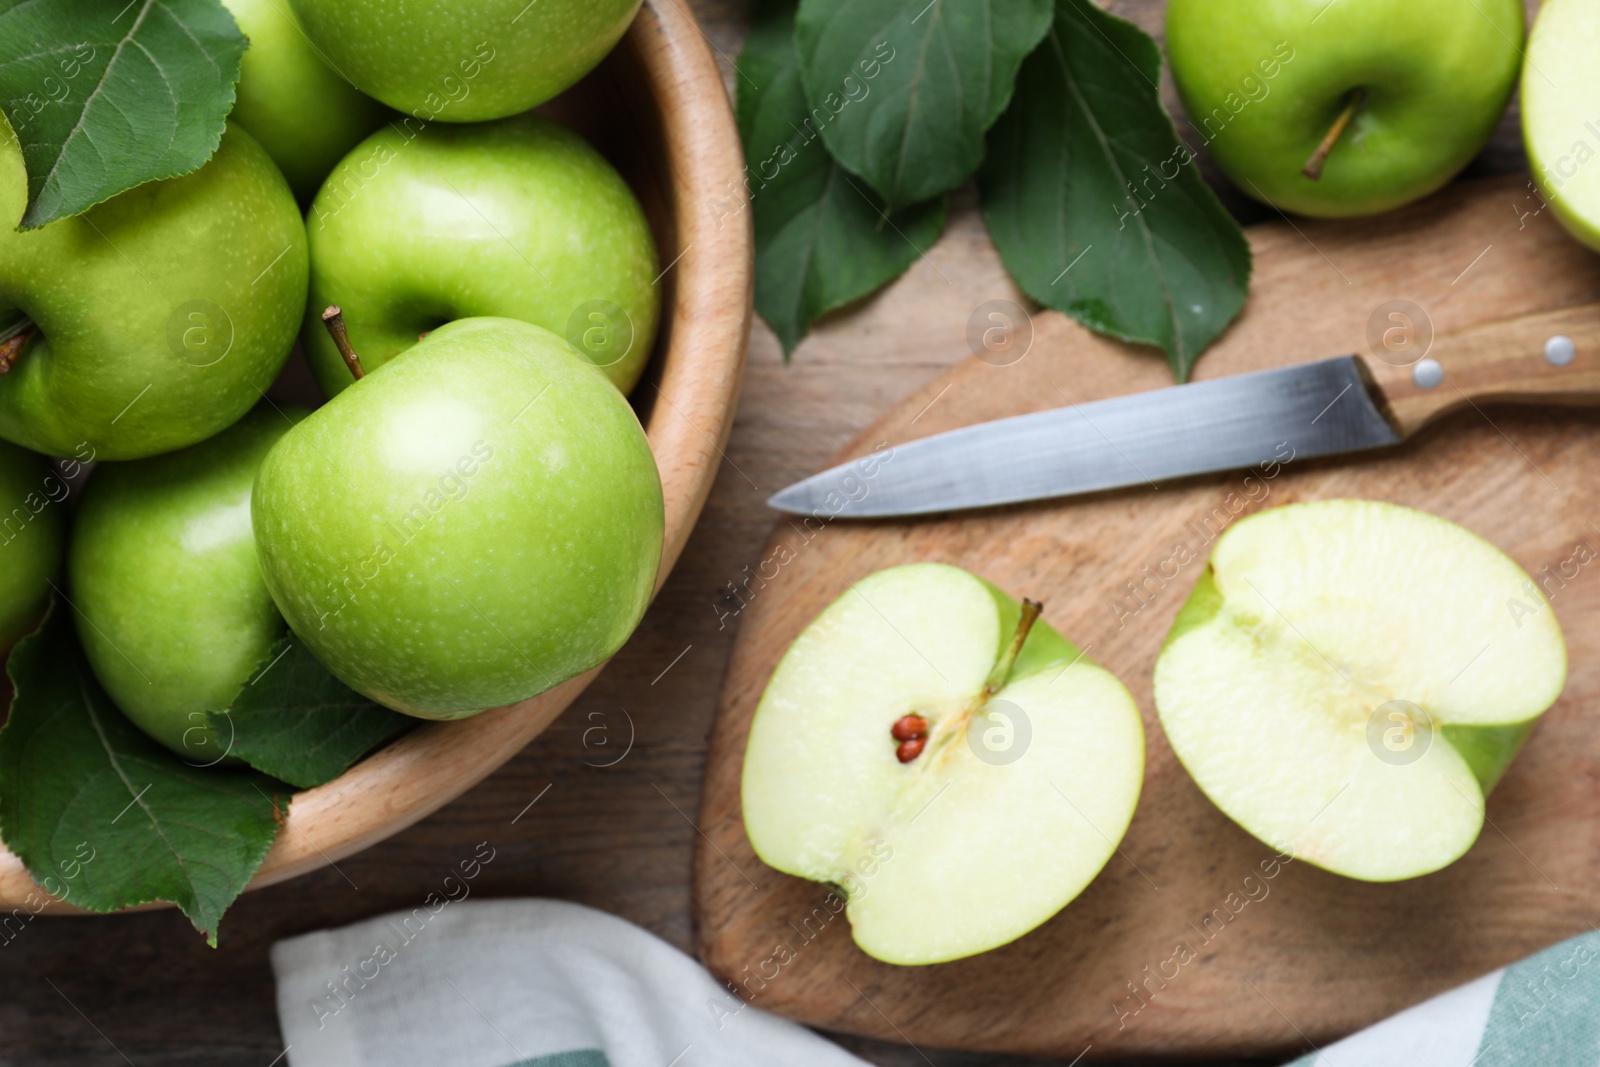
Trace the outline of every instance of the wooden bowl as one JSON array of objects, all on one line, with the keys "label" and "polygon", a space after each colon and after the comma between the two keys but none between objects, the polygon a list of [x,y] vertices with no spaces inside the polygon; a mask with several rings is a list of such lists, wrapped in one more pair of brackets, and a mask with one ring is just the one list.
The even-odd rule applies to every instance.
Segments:
[{"label": "wooden bowl", "polygon": [[[752,243],[743,176],[743,156],[731,108],[706,40],[690,14],[674,0],[645,0],[635,22],[609,58],[580,84],[542,109],[582,133],[614,163],[639,195],[654,230],[662,262],[662,323],[649,370],[632,395],[660,469],[665,499],[665,543],[657,590],[666,581],[707,498],[732,423],[752,309]],[[286,824],[249,888],[258,888],[292,878],[359,851],[417,822],[485,778],[549,725],[603,669],[603,665],[536,697],[458,722],[425,724],[329,783],[294,795]],[[21,906],[42,894],[20,861],[0,846],[0,912]],[[45,910],[67,913],[77,910],[55,902]]]}]

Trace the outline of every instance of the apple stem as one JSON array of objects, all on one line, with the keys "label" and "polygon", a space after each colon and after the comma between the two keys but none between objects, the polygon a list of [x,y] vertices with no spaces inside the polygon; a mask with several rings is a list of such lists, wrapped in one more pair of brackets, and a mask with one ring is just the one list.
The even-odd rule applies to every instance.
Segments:
[{"label": "apple stem", "polygon": [[30,318],[25,317],[0,331],[0,375],[5,375],[9,371],[36,330],[36,325]]},{"label": "apple stem", "polygon": [[1010,645],[994,666],[985,682],[983,695],[985,700],[993,696],[1006,684],[1013,667],[1033,625],[1042,611],[1042,603],[1029,599],[1023,599],[1021,613]]},{"label": "apple stem", "polygon": [[1358,87],[1348,93],[1345,105],[1324,137],[1302,169],[1302,175],[1313,181],[1319,181],[1326,161],[1333,148],[1351,121],[1356,111],[1365,100],[1365,89]]},{"label": "apple stem", "polygon": [[321,317],[326,329],[332,338],[340,354],[355,380],[360,380],[366,375],[359,358],[350,343],[341,308],[336,305],[330,305],[324,311]]}]

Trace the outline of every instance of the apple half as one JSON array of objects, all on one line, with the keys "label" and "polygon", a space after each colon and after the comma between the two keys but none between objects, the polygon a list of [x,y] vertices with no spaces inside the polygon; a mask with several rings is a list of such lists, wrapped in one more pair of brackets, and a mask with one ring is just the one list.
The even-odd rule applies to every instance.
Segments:
[{"label": "apple half", "polygon": [[[1600,127],[1600,112],[1594,109],[1595,94],[1600,91],[1600,71],[1593,59],[1600,42],[1600,6],[1589,0],[1548,0],[1540,8],[1529,38],[1521,83],[1521,112],[1525,147],[1539,199],[1550,206],[1561,223],[1578,241],[1600,250]],[[1542,208],[1534,197],[1528,197],[1516,208],[1519,215],[1537,214]]]},{"label": "apple half", "polygon": [[753,719],[743,768],[742,797],[745,828],[759,858],[780,871],[839,887],[856,943],[869,955],[894,964],[927,964],[969,956],[1008,943],[1050,918],[1083,890],[1110,858],[1130,823],[1144,776],[1144,737],[1139,710],[1124,686],[1044,623],[1035,621],[1038,604],[1020,605],[991,584],[954,566],[925,563],[884,569],[854,584],[799,635],[774,672]]},{"label": "apple half", "polygon": [[1549,604],[1527,573],[1496,547],[1462,527],[1422,511],[1375,501],[1333,500],[1274,508],[1235,523],[1217,542],[1206,570],[1170,630],[1154,672],[1154,696],[1162,726],[1178,758],[1205,794],[1241,827],[1274,848],[1336,873],[1369,881],[1397,881],[1439,870],[1468,851],[1484,822],[1484,797],[1499,779],[1538,716],[1557,699],[1567,675],[1565,641]]}]

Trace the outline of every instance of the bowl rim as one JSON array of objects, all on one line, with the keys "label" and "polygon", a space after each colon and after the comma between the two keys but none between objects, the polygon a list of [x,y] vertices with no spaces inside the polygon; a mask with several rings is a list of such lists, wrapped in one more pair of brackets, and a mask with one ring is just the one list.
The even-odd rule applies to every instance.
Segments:
[{"label": "bowl rim", "polygon": [[[662,272],[676,272],[661,326],[667,339],[658,383],[647,376],[638,389],[654,389],[645,428],[662,477],[666,536],[655,592],[666,582],[709,495],[733,421],[752,317],[753,243],[741,145],[730,102],[707,39],[692,14],[673,0],[646,0],[618,46],[642,76],[661,128],[667,180],[664,185],[677,255]],[[334,863],[418,822],[486,778],[546,728],[604,668],[603,664],[538,696],[455,722],[426,723],[322,786],[296,793],[271,850],[245,891],[267,887]],[[0,844],[0,910],[23,908],[38,914],[90,914],[53,898],[33,880],[20,860]],[[173,906],[163,901],[124,910]]]}]

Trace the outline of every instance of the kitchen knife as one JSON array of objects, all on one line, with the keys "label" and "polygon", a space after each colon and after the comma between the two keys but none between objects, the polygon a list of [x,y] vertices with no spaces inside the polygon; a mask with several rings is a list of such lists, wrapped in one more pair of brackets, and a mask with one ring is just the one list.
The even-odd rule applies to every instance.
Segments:
[{"label": "kitchen knife", "polygon": [[1502,401],[1538,404],[1600,404],[1600,304],[1510,319],[1436,337],[1422,359],[1408,354],[1351,355],[1004,418],[911,441],[818,473],[773,495],[768,506],[788,512],[854,518],[915,515],[1014,503],[1137,485],[1157,486],[1176,478],[1253,466],[1261,463],[1360,452],[1397,444],[1450,410]]}]

